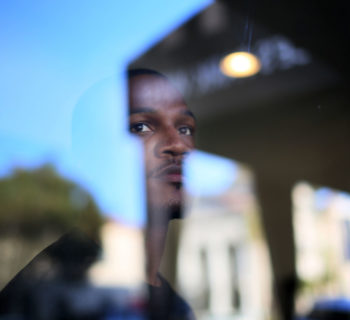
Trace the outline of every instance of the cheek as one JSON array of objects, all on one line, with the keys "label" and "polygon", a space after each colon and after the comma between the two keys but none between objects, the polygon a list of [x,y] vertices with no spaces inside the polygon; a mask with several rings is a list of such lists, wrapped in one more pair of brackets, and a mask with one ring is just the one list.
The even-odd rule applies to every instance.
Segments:
[{"label": "cheek", "polygon": [[151,139],[144,141],[143,146],[144,159],[146,170],[148,170],[154,167],[157,160],[155,154],[156,143]]},{"label": "cheek", "polygon": [[191,150],[195,148],[195,143],[194,138],[193,136],[190,136],[185,138],[186,139],[185,141],[187,148]]}]

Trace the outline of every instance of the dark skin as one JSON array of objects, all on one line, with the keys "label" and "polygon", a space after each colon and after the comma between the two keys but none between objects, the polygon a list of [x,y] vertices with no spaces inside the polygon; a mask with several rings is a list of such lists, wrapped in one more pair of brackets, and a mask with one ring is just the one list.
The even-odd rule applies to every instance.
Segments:
[{"label": "dark skin", "polygon": [[147,264],[146,268],[147,280],[150,284],[157,286],[161,284],[157,274],[164,247],[169,219],[180,216],[183,195],[182,184],[182,164],[185,157],[194,147],[195,119],[184,101],[182,96],[167,79],[157,75],[149,74],[143,74],[129,78],[129,92],[130,112],[129,123],[131,132],[139,136],[142,140],[144,147],[147,193],[148,224],[146,230],[146,250]]}]

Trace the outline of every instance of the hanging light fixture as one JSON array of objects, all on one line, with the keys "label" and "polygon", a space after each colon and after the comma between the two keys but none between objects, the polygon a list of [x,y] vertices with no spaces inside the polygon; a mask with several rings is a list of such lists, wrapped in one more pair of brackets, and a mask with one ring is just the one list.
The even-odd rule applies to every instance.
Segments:
[{"label": "hanging light fixture", "polygon": [[220,69],[226,76],[240,78],[244,77],[248,77],[258,73],[261,67],[261,64],[257,56],[251,53],[244,51],[240,51],[229,54],[222,59],[220,63]]}]

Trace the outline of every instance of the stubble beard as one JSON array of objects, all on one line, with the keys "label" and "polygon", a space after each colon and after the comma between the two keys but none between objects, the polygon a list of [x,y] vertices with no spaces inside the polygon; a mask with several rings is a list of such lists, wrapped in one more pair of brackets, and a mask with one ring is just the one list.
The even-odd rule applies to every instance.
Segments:
[{"label": "stubble beard", "polygon": [[182,189],[182,185],[180,184],[159,183],[155,184],[149,183],[148,186],[149,193],[147,197],[148,220],[150,224],[154,226],[158,226],[167,224],[170,220],[182,218],[182,208],[183,200]]}]

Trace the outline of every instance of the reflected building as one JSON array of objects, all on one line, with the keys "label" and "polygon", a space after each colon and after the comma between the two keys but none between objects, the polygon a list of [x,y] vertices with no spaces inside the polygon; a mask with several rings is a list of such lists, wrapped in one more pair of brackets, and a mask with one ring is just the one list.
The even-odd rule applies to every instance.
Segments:
[{"label": "reflected building", "polygon": [[349,229],[350,223],[350,198],[348,194],[342,193],[326,188],[315,188],[308,184],[304,183],[300,183],[294,189],[293,195],[294,211],[294,226],[296,246],[297,272],[300,283],[299,293],[296,302],[297,311],[301,314],[304,314],[311,309],[317,300],[324,299],[350,298],[350,261],[349,257],[350,237]]},{"label": "reflected building", "polygon": [[[270,319],[274,313],[272,288],[273,284],[269,253],[262,227],[251,175],[249,170],[243,166],[237,165],[230,185],[226,185],[225,189],[207,191],[202,184],[197,192],[192,188],[188,193],[186,213],[186,218],[182,221],[173,221],[171,225],[171,231],[177,232],[179,238],[175,286],[192,306],[198,319]],[[220,163],[213,162],[211,170],[215,172]],[[209,184],[214,185],[215,181],[209,179]]]},{"label": "reflected building", "polygon": [[115,286],[124,287],[128,287],[136,291],[142,289],[141,285],[145,279],[144,270],[145,260],[144,253],[143,234],[142,229],[134,226],[129,226],[118,222],[110,218],[101,228],[100,232],[102,251],[100,259],[89,269],[89,278],[92,283],[97,286],[107,286],[111,287]]}]

